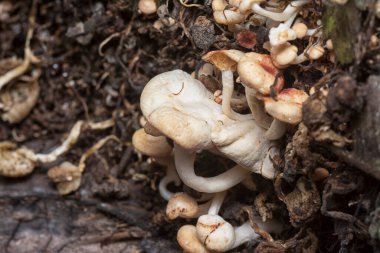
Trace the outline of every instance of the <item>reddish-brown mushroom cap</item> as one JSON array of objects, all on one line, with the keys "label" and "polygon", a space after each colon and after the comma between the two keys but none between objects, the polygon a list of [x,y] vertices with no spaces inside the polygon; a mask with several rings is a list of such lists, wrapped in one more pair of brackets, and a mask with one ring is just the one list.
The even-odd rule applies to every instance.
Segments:
[{"label": "reddish-brown mushroom cap", "polygon": [[269,55],[255,53],[251,52],[252,53],[246,53],[245,56],[240,59],[237,69],[242,83],[249,88],[255,89],[262,94],[266,95],[270,94],[272,87],[277,91],[281,90],[284,84],[284,80],[283,77],[279,76],[279,71],[274,65]]}]

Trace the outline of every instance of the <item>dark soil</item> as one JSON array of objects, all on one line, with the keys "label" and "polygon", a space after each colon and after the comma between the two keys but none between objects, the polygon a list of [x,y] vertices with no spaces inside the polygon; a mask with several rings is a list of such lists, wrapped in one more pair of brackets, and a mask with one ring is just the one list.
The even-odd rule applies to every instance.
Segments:
[{"label": "dark soil", "polygon": [[[40,94],[36,106],[22,122],[13,125],[0,120],[0,141],[11,141],[40,153],[47,153],[60,144],[77,120],[101,121],[114,117],[116,125],[106,130],[86,130],[72,149],[53,163],[39,165],[31,175],[15,179],[0,177],[0,252],[18,253],[23,252],[182,252],[175,239],[178,228],[189,221],[182,220],[170,221],[165,217],[166,202],[158,195],[157,186],[165,171],[145,157],[137,154],[131,143],[132,134],[140,127],[139,95],[149,79],[160,73],[177,68],[190,72],[199,68],[202,62],[201,57],[206,51],[228,48],[251,51],[241,47],[252,41],[240,42],[224,27],[214,23],[209,1],[201,8],[186,8],[177,1],[159,1],[162,5],[156,14],[145,16],[137,12],[137,1],[88,1],[58,0],[54,1],[39,1],[37,6],[36,25],[30,47],[41,63],[31,65],[28,74],[37,69],[42,72],[39,78]],[[283,234],[274,236],[275,242],[262,241],[259,245],[244,245],[234,252],[305,252],[375,252],[380,250],[379,156],[380,134],[378,127],[380,112],[379,96],[380,52],[379,45],[369,48],[366,43],[371,34],[378,33],[379,20],[369,19],[373,14],[370,9],[359,13],[361,39],[355,49],[355,60],[347,65],[334,64],[326,60],[287,69],[283,74],[287,85],[309,91],[311,87],[331,87],[332,92],[326,98],[320,91],[313,94],[304,108],[304,124],[287,133],[282,156],[277,163],[284,176],[273,184],[261,178],[254,177],[260,191],[252,192],[241,186],[235,187],[228,195],[222,215],[237,225],[248,218],[253,209],[284,219],[287,229]],[[31,7],[30,1],[0,1],[0,59],[15,57],[22,59]],[[78,163],[81,155],[97,141],[110,134],[118,136],[123,144],[111,141],[87,160],[79,191],[67,196],[60,196],[47,175],[48,169],[65,161]],[[255,52],[264,52],[262,42],[266,40],[268,31],[261,27],[252,27],[251,31],[256,34]],[[206,175],[220,159],[211,160],[210,155],[204,154],[197,162]],[[308,179],[316,167],[328,168],[330,176],[323,181],[315,182]],[[343,139],[354,140],[342,148],[330,145]],[[314,15],[321,15],[323,4],[317,0]],[[158,17],[164,25],[159,31],[153,26]],[[330,132],[322,137],[321,130],[326,125]],[[176,191],[192,191],[182,186]],[[298,41],[300,48],[307,46]]]}]

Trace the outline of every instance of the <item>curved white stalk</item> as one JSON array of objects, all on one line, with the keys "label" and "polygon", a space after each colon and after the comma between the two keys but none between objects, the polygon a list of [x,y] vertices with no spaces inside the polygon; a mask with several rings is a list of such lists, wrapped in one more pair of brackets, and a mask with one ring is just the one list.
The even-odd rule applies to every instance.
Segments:
[{"label": "curved white stalk", "polygon": [[242,181],[250,172],[239,165],[237,165],[225,172],[217,176],[207,178],[205,177],[197,176],[194,171],[195,153],[187,150],[178,145],[174,142],[174,151],[175,163],[177,172],[183,183],[192,188],[200,192],[211,193],[215,193],[224,191],[234,186]]},{"label": "curved white stalk", "polygon": [[230,70],[223,70],[222,73],[222,83],[223,87],[222,92],[222,110],[225,115],[231,119],[236,120],[248,120],[252,118],[252,116],[250,115],[244,115],[237,113],[232,110],[231,105],[234,88],[233,72]]},{"label": "curved white stalk", "polygon": [[173,158],[171,157],[169,158],[155,158],[156,162],[166,167],[166,174],[160,181],[158,187],[160,194],[164,199],[168,201],[172,197],[174,193],[173,193],[167,189],[168,184],[172,182],[177,186],[179,186],[181,182],[176,171],[174,164]]}]

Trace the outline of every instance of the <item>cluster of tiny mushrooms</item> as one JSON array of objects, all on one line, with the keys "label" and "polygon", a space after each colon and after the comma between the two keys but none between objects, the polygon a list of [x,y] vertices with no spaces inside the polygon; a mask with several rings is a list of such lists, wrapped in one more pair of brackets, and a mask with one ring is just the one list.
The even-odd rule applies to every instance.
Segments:
[{"label": "cluster of tiny mushrooms", "polygon": [[[174,70],[157,75],[146,84],[141,96],[140,105],[146,124],[134,133],[132,142],[137,151],[152,158],[159,164],[167,167],[166,176],[159,182],[159,190],[162,197],[168,201],[166,212],[168,219],[183,218],[198,218],[196,225],[186,225],[181,227],[177,234],[177,241],[185,252],[225,252],[249,241],[254,241],[261,237],[260,229],[270,233],[280,232],[283,226],[274,220],[264,220],[260,217],[255,217],[256,229],[252,227],[248,221],[235,228],[218,214],[228,189],[246,180],[252,172],[259,174],[268,179],[273,179],[278,175],[272,161],[279,153],[279,140],[285,133],[289,127],[297,125],[302,120],[302,105],[309,96],[305,91],[293,88],[284,88],[285,81],[281,71],[291,65],[320,59],[325,53],[325,49],[332,50],[331,39],[323,45],[320,19],[311,28],[306,25],[305,15],[300,16],[300,12],[307,13],[312,4],[312,0],[300,0],[290,1],[285,7],[279,1],[249,0],[212,0],[213,17],[216,23],[228,26],[229,31],[237,32],[248,28],[252,16],[269,29],[269,41],[262,46],[270,53],[244,52],[232,49],[207,52],[202,59],[206,62],[199,71],[198,75],[212,76],[221,82],[223,88],[213,93],[206,88],[204,84],[195,78],[195,72],[191,75],[181,70]],[[230,169],[214,177],[204,177],[196,175],[194,168],[196,154],[202,150],[206,150],[229,159],[237,164]],[[182,183],[204,195],[199,201],[183,192],[173,193],[166,188],[170,182],[178,185]],[[145,14],[152,14],[158,9],[154,0],[139,0],[140,11]],[[251,114],[240,114],[233,110],[233,105],[245,99],[250,110]],[[308,39],[309,45],[300,53],[292,41]],[[236,97],[235,85],[242,85],[245,89],[245,98]],[[184,1],[179,1],[186,7],[198,6]],[[173,140],[173,145],[169,144],[168,139]]]}]

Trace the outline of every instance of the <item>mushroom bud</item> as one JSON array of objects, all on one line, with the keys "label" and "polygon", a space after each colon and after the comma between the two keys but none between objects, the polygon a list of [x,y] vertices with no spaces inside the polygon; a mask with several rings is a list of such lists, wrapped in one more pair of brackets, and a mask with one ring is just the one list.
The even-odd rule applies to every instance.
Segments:
[{"label": "mushroom bud", "polygon": [[240,13],[236,10],[231,10],[226,8],[228,4],[225,0],[213,0],[212,4],[213,14],[215,21],[220,24],[227,25],[231,25],[238,24],[244,21],[245,17],[245,16]]},{"label": "mushroom bud", "polygon": [[310,59],[312,60],[316,60],[320,58],[324,55],[325,51],[323,47],[319,45],[315,45],[317,46],[312,46],[307,52],[309,56]]},{"label": "mushroom bud", "polygon": [[203,215],[199,217],[196,227],[197,235],[200,241],[203,242],[207,249],[219,252],[223,252],[229,250],[233,245],[235,241],[235,232],[233,226],[218,215],[206,214],[208,215]]},{"label": "mushroom bud", "polygon": [[198,239],[196,231],[196,227],[192,225],[184,225],[178,230],[177,235],[177,241],[183,250],[187,253],[211,253],[205,247],[203,243]]},{"label": "mushroom bud", "polygon": [[287,42],[287,43],[277,46],[271,48],[271,56],[274,64],[277,68],[282,69],[283,69],[289,66],[297,57],[298,48],[295,46]]},{"label": "mushroom bud", "polygon": [[195,218],[198,212],[198,205],[196,201],[191,197],[185,193],[181,192],[178,193],[176,193],[170,198],[166,208],[166,214],[168,218],[172,220],[178,218],[176,217],[189,218]]},{"label": "mushroom bud", "polygon": [[295,24],[292,27],[292,29],[295,31],[296,35],[297,38],[300,39],[304,38],[306,36],[308,31],[308,27],[303,23],[300,22]]},{"label": "mushroom bud", "polygon": [[80,185],[82,172],[80,168],[77,166],[69,162],[64,162],[59,165],[49,169],[48,174],[49,179],[56,183],[57,188],[60,195],[65,195],[70,193],[78,189]]},{"label": "mushroom bud", "polygon": [[144,14],[147,15],[155,13],[157,10],[157,5],[155,0],[139,0],[138,7],[139,11]]}]

